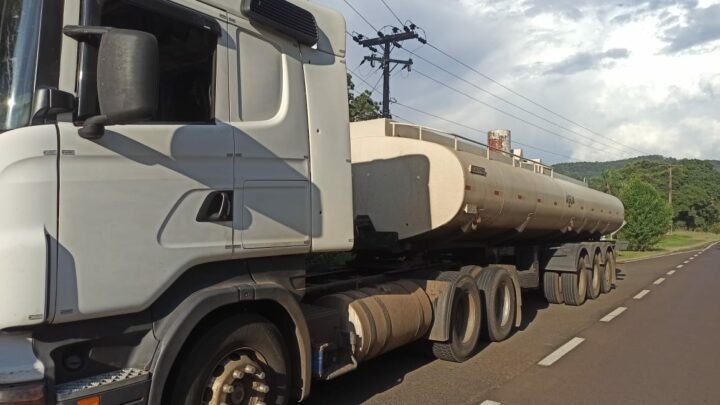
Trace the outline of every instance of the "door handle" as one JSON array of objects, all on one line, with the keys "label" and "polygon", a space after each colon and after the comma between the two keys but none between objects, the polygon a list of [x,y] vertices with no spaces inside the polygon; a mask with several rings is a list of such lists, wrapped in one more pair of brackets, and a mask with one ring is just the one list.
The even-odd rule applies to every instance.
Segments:
[{"label": "door handle", "polygon": [[207,196],[198,213],[196,219],[197,222],[225,222],[233,220],[233,212],[232,191],[214,191]]}]

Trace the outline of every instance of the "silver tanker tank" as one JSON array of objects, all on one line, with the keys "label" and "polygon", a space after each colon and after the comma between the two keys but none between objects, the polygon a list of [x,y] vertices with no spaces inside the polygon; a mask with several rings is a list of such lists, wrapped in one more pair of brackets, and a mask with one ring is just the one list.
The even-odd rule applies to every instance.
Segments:
[{"label": "silver tanker tank", "polygon": [[624,221],[624,207],[617,198],[589,188],[586,184],[555,173],[551,167],[507,153],[499,153],[482,144],[424,127],[381,119],[351,124],[354,201],[355,216],[367,215],[378,232],[396,232],[401,240],[443,246],[479,246],[576,242],[597,239],[620,229]]}]

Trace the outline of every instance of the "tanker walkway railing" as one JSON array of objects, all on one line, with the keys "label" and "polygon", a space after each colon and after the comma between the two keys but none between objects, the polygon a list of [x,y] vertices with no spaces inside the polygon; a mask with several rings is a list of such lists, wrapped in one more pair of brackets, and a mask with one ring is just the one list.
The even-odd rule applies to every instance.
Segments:
[{"label": "tanker walkway railing", "polygon": [[[431,142],[452,148],[456,151],[462,151],[474,154],[483,157],[487,159],[501,162],[539,174],[562,180],[586,187],[587,183],[555,172],[554,168],[528,158],[508,152],[492,148],[481,142],[460,135],[449,133],[424,126],[393,121],[390,121],[391,129],[391,136],[417,139],[423,141]],[[467,149],[460,148],[462,143],[470,144],[471,148]]]}]

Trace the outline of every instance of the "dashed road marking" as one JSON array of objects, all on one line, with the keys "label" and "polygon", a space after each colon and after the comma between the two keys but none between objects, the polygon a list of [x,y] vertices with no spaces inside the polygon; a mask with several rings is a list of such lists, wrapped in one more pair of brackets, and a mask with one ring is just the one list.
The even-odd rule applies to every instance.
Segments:
[{"label": "dashed road marking", "polygon": [[648,290],[643,290],[634,297],[635,300],[639,300],[643,298],[652,291]]},{"label": "dashed road marking", "polygon": [[681,264],[675,267],[678,269],[682,269],[684,266],[683,264]]},{"label": "dashed road marking", "polygon": [[675,270],[670,270],[672,271],[669,271],[665,274],[669,275],[672,275],[676,273],[676,272]]},{"label": "dashed road marking", "polygon": [[695,259],[694,255],[693,257],[690,257],[689,260],[694,260]]},{"label": "dashed road marking", "polygon": [[479,405],[501,405],[501,403],[494,401],[489,400],[485,400]]},{"label": "dashed road marking", "polygon": [[618,308],[608,314],[599,321],[603,322],[609,322],[627,310],[627,308],[625,307],[618,307]]},{"label": "dashed road marking", "polygon": [[583,342],[586,340],[583,338],[575,337],[552,353],[540,361],[538,364],[542,366],[550,366],[553,364],[565,355],[574,349]]},{"label": "dashed road marking", "polygon": [[689,260],[687,260],[682,263],[684,264],[689,264]]},{"label": "dashed road marking", "polygon": [[662,277],[658,279],[652,284],[657,285],[659,285],[663,283],[665,280],[665,278],[662,278]]}]

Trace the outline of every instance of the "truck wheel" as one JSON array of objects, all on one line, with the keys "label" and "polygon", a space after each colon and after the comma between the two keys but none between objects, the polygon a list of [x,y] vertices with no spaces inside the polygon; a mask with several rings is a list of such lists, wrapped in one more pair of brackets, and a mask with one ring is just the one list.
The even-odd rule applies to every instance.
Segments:
[{"label": "truck wheel", "polygon": [[545,271],[543,277],[543,282],[544,294],[546,299],[549,303],[556,304],[560,304],[564,303],[563,291],[562,286],[561,277],[559,273],[550,271]]},{"label": "truck wheel", "polygon": [[272,323],[262,317],[251,315],[236,315],[212,327],[198,340],[179,365],[177,377],[172,383],[171,403],[186,405],[206,404],[210,405],[231,404],[264,404],[283,405],[288,402],[289,380],[287,357],[281,333]]},{"label": "truck wheel", "polygon": [[601,289],[602,293],[609,293],[612,289],[612,282],[613,276],[616,270],[616,264],[614,252],[610,249],[607,254],[601,285]]},{"label": "truck wheel", "polygon": [[592,267],[590,271],[590,277],[588,277],[587,298],[592,299],[597,299],[600,295],[602,279],[604,275],[602,274],[602,270],[600,264],[600,254],[596,254],[594,257]]},{"label": "truck wheel", "polygon": [[562,287],[564,300],[566,304],[573,306],[579,306],[585,303],[587,291],[589,271],[587,268],[587,256],[583,255],[578,262],[578,270],[573,273],[563,273],[561,277],[562,279]]},{"label": "truck wheel", "polygon": [[516,303],[515,288],[511,278],[507,271],[501,268],[495,267],[490,267],[483,270],[478,279],[477,284],[482,296],[485,310],[483,320],[483,326],[482,331],[484,339],[489,341],[498,342],[506,339],[512,330],[515,319],[515,309]]},{"label": "truck wheel", "polygon": [[481,298],[474,279],[467,274],[456,272],[444,272],[436,280],[441,281],[448,281],[455,285],[455,290],[452,299],[450,318],[450,339],[446,342],[432,342],[432,353],[436,358],[459,363],[465,361],[474,355],[478,343],[481,326]]}]

